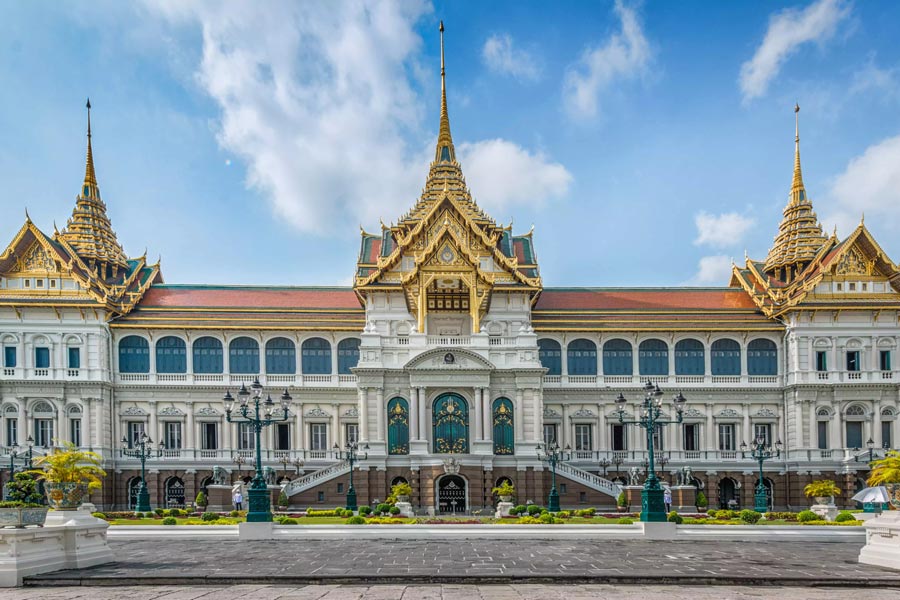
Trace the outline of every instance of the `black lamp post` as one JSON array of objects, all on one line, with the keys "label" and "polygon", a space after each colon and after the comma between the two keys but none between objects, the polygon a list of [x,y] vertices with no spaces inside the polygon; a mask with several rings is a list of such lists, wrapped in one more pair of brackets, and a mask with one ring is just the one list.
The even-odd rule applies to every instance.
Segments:
[{"label": "black lamp post", "polygon": [[644,387],[645,397],[640,406],[640,419],[625,420],[625,405],[627,401],[621,393],[617,396],[616,401],[619,420],[620,424],[634,424],[646,429],[648,454],[648,475],[642,490],[642,509],[640,517],[641,522],[663,522],[667,519],[664,500],[664,491],[655,473],[653,437],[658,425],[674,423],[681,424],[683,417],[683,410],[686,399],[680,392],[672,399],[676,413],[676,420],[662,420],[662,400],[663,392],[656,386],[648,381]]},{"label": "black lamp post", "polygon": [[298,476],[302,473],[302,469],[305,464],[303,460],[299,458],[295,458],[291,463],[295,468]]},{"label": "black lamp post", "polygon": [[571,459],[571,449],[568,444],[563,451],[555,441],[549,444],[545,443],[539,444],[536,448],[538,456],[541,460],[549,463],[551,467],[552,477],[551,489],[548,498],[548,512],[560,512],[559,496],[556,485],[556,467],[558,463]]},{"label": "black lamp post", "polygon": [[165,446],[161,441],[154,450],[152,439],[142,432],[140,436],[135,442],[135,448],[129,448],[129,439],[124,435],[121,441],[123,445],[123,455],[140,459],[141,465],[141,483],[138,492],[135,512],[151,512],[149,493],[146,483],[145,466],[147,459],[154,456],[157,457],[161,456]]},{"label": "black lamp post", "polygon": [[[768,498],[763,476],[763,465],[765,461],[780,456],[782,445],[780,440],[776,441],[774,447],[767,444],[764,435],[759,435],[750,443],[750,458],[757,461],[759,465],[759,476],[754,496],[754,508],[757,512],[764,513],[768,511]],[[747,445],[743,441],[740,446],[742,455],[742,458],[747,458],[746,451]]]},{"label": "black lamp post", "polygon": [[[868,461],[869,463],[873,462],[874,458],[874,451],[875,443],[873,439],[869,438],[866,443],[866,445],[868,452]],[[860,461],[858,454],[855,458],[855,461],[858,462]],[[858,450],[858,448],[854,450]]]},{"label": "black lamp post", "polygon": [[619,479],[620,477],[620,467],[624,460],[620,455],[614,453],[612,460],[612,464],[615,465],[616,473],[616,478]]},{"label": "black lamp post", "polygon": [[603,469],[603,477],[607,479],[607,471],[608,467],[612,464],[610,460],[604,457],[604,458],[600,459],[598,463],[599,467]]},{"label": "black lamp post", "polygon": [[346,496],[346,510],[358,511],[357,496],[353,483],[353,475],[354,463],[363,460],[367,460],[369,447],[367,444],[361,448],[364,453],[360,456],[359,452],[360,450],[358,442],[354,441],[347,443],[343,452],[336,443],[333,448],[335,454],[338,460],[345,460],[349,462],[350,471],[349,486]]},{"label": "black lamp post", "polygon": [[[238,393],[238,416],[232,417],[235,400],[227,390],[223,399],[225,406],[227,422],[248,423],[253,427],[256,449],[256,472],[249,489],[249,509],[246,522],[272,522],[271,499],[262,471],[261,456],[261,433],[267,426],[288,420],[288,409],[292,399],[286,388],[281,397],[280,401],[282,415],[273,417],[273,413],[277,414],[275,404],[269,394],[263,399],[263,387],[257,378],[252,384],[249,391],[243,383]],[[251,395],[253,403],[250,407]]]}]

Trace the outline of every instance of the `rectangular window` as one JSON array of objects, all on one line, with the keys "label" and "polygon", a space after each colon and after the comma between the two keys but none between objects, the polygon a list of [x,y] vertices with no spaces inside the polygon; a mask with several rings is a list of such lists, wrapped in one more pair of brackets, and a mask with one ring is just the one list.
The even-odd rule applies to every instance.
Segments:
[{"label": "rectangular window", "polygon": [[255,449],[255,433],[250,423],[238,423],[238,449],[245,450]]},{"label": "rectangular window", "polygon": [[754,439],[759,439],[760,437],[764,440],[764,444],[770,447],[772,443],[771,436],[771,424],[754,424]]},{"label": "rectangular window", "polygon": [[575,450],[588,451],[592,450],[592,426],[589,424],[575,424]]},{"label": "rectangular window", "polygon": [[52,445],[54,436],[53,429],[53,419],[35,419],[35,447],[48,447]]},{"label": "rectangular window", "polygon": [[275,450],[290,450],[290,425],[287,423],[276,423],[275,440]]},{"label": "rectangular window", "polygon": [[312,423],[310,426],[310,438],[311,450],[328,450],[327,435],[327,425],[323,423]]},{"label": "rectangular window", "polygon": [[827,365],[827,351],[816,351],[816,371],[823,372],[828,370]]},{"label": "rectangular window", "polygon": [[18,428],[17,430],[18,423],[16,418],[6,418],[6,438],[7,446],[14,446],[18,445]]},{"label": "rectangular window", "polygon": [[828,421],[817,421],[817,443],[818,449],[828,449],[828,435],[827,437]]},{"label": "rectangular window", "polygon": [[848,351],[846,354],[847,371],[854,371],[852,372],[860,371],[860,355],[859,351]]},{"label": "rectangular window", "polygon": [[557,424],[543,424],[543,436],[545,444],[549,445],[557,442]]},{"label": "rectangular window", "polygon": [[892,429],[893,421],[881,421],[881,442],[882,448],[887,449],[892,448]]},{"label": "rectangular window", "polygon": [[683,446],[685,451],[698,451],[700,444],[699,436],[700,430],[700,424],[684,424],[683,429]]},{"label": "rectangular window", "polygon": [[127,433],[128,431],[127,438],[129,442],[129,448],[133,448],[139,441],[145,430],[145,426],[144,422],[126,422]]},{"label": "rectangular window", "polygon": [[579,503],[583,503],[582,504],[587,502],[587,496],[586,492],[581,491],[583,492],[579,492]]},{"label": "rectangular window", "polygon": [[626,426],[621,424],[615,424],[611,426],[612,428],[612,449],[615,451],[623,451],[627,450],[627,439]]},{"label": "rectangular window", "polygon": [[559,486],[559,493],[564,496],[567,492],[567,484],[563,483],[562,482]]},{"label": "rectangular window", "polygon": [[730,423],[728,424],[719,424],[718,428],[719,436],[719,451],[734,451],[736,447],[735,444],[735,425]]},{"label": "rectangular window", "polygon": [[80,348],[74,347],[70,347],[68,350],[68,369],[80,369]]},{"label": "rectangular window", "polygon": [[344,484],[342,483],[338,483],[337,486],[337,493],[339,494],[344,493]]},{"label": "rectangular window", "polygon": [[317,497],[317,501],[322,504],[325,500],[325,495],[324,491],[319,491]]},{"label": "rectangular window", "polygon": [[218,449],[218,423],[212,422],[201,423],[201,448],[205,450],[214,450]]},{"label": "rectangular window", "polygon": [[167,449],[182,449],[182,423],[177,421],[165,421],[164,440],[164,444]]},{"label": "rectangular window", "polygon": [[664,450],[664,444],[663,425],[657,425],[654,430],[653,441],[653,446],[654,452],[659,452]]},{"label": "rectangular window", "polygon": [[891,352],[888,350],[881,350],[880,353],[880,371],[891,371]]},{"label": "rectangular window", "polygon": [[9,368],[16,368],[16,348],[13,346],[8,346],[4,348],[4,367]]},{"label": "rectangular window", "polygon": [[863,428],[863,423],[859,421],[848,421],[846,424],[846,448],[852,448],[859,449],[863,448],[863,436],[862,432]]},{"label": "rectangular window", "polygon": [[345,426],[345,438],[347,443],[358,443],[359,439],[359,425],[356,423],[347,423]]},{"label": "rectangular window", "polygon": [[71,419],[69,422],[69,441],[77,447],[79,447],[82,445],[81,434],[81,419]]},{"label": "rectangular window", "polygon": [[42,369],[49,368],[50,364],[50,355],[49,348],[45,347],[35,347],[35,368]]}]

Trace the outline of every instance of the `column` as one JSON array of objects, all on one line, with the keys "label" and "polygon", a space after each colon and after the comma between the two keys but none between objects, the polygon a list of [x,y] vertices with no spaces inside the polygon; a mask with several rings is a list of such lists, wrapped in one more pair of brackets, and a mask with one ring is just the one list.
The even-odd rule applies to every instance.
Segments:
[{"label": "column", "polygon": [[358,401],[359,423],[359,433],[361,441],[369,441],[368,426],[368,413],[367,388],[358,388]]},{"label": "column", "polygon": [[415,388],[410,388],[408,396],[409,417],[410,421],[409,431],[411,440],[419,440],[419,410],[417,400],[417,392]]},{"label": "column", "polygon": [[295,423],[296,433],[294,447],[295,450],[301,450],[305,449],[304,429],[304,425],[302,417],[302,406],[297,404],[295,411]]},{"label": "column", "polygon": [[186,448],[191,449],[196,448],[195,426],[193,402],[186,402],[186,409],[187,430],[186,435]]},{"label": "column", "polygon": [[884,440],[882,439],[881,416],[881,401],[876,399],[874,407],[874,414],[873,418],[874,420],[873,428],[874,430],[871,439],[876,440],[876,447],[880,448],[884,446]]},{"label": "column", "polygon": [[562,406],[562,421],[560,435],[559,445],[564,448],[568,444],[573,447],[575,446],[570,441],[570,437],[569,433],[570,425],[569,412],[570,408],[568,404],[564,403]]},{"label": "column", "polygon": [[333,443],[340,443],[341,435],[339,420],[339,411],[340,407],[336,404],[332,404],[331,426],[333,439]]},{"label": "column", "polygon": [[158,431],[157,414],[157,404],[154,400],[150,405],[149,421],[147,435],[157,443],[161,440]]},{"label": "column", "polygon": [[[796,439],[794,448],[798,449],[811,447],[811,444],[805,443],[803,417],[803,405],[795,396],[794,400],[796,432]],[[791,449],[791,439],[790,441],[786,435],[785,439],[786,445],[786,449]]]},{"label": "column", "polygon": [[89,448],[95,446],[92,437],[92,398],[88,397],[83,399],[82,426],[82,445]]},{"label": "column", "polygon": [[220,423],[222,430],[222,444],[223,449],[231,451],[234,447],[232,432],[233,427],[232,424],[223,419]]},{"label": "column", "polygon": [[483,410],[483,401],[481,388],[475,386],[474,391],[474,409],[470,413],[470,415],[474,425],[474,439],[478,441],[483,440],[482,432]]},{"label": "column", "polygon": [[419,440],[428,440],[428,427],[429,423],[428,414],[426,408],[426,388],[420,387],[418,391],[419,422]]},{"label": "column", "polygon": [[707,451],[716,451],[716,436],[713,411],[713,405],[709,403],[705,405],[707,415],[706,428],[706,442],[705,447]]},{"label": "column", "polygon": [[811,399],[808,404],[809,408],[809,413],[808,417],[809,425],[809,443],[808,448],[818,448],[816,405]]},{"label": "column", "polygon": [[597,427],[594,438],[595,442],[595,448],[602,451],[609,450],[611,449],[611,445],[607,440],[609,428],[606,419],[606,415],[603,406],[599,404],[598,409],[598,417],[599,421]]},{"label": "column", "polygon": [[386,435],[385,426],[386,410],[384,404],[384,395],[383,388],[376,388],[376,408],[377,412],[376,419],[378,434],[377,440],[386,441]]},{"label": "column", "polygon": [[538,389],[532,389],[530,392],[532,396],[532,403],[534,416],[533,431],[533,439],[538,440],[542,439],[542,409],[541,411],[542,399]]},{"label": "column", "polygon": [[704,344],[704,381],[708,382],[711,381],[711,346],[708,344]]},{"label": "column", "polygon": [[[484,437],[485,441],[492,441],[493,435],[492,404],[490,390],[489,388],[482,388],[483,410],[483,417]],[[515,413],[512,417],[516,418]]]},{"label": "column", "polygon": [[523,390],[517,388],[515,399],[515,410],[514,414],[515,434],[516,441],[520,441],[524,440],[524,413]]},{"label": "column", "polygon": [[751,443],[753,439],[753,433],[751,428],[750,413],[750,404],[742,404],[743,420],[743,430],[741,438],[737,443],[738,448],[741,442]]}]

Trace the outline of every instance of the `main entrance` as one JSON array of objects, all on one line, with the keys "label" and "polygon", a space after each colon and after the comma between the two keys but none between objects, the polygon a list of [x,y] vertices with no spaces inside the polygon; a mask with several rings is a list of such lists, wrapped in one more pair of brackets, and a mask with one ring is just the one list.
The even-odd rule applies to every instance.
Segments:
[{"label": "main entrance", "polygon": [[467,507],[466,498],[466,485],[465,481],[462,477],[455,475],[446,475],[439,480],[438,485],[438,512],[442,514],[449,514],[462,513],[466,512]]}]

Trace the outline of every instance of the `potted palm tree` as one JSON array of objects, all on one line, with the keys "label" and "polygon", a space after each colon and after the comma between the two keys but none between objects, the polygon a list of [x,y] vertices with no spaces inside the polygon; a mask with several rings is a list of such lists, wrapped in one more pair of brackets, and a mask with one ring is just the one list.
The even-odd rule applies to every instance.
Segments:
[{"label": "potted palm tree", "polygon": [[409,499],[412,493],[412,489],[410,484],[405,482],[400,482],[391,487],[391,495],[395,497],[398,502],[409,502]]},{"label": "potted palm tree", "polygon": [[502,502],[510,502],[512,498],[515,494],[515,487],[508,481],[503,481],[500,486],[495,487],[492,489],[492,493],[498,496]]},{"label": "potted palm tree", "polygon": [[80,450],[70,443],[66,443],[62,448],[56,447],[49,453],[36,459],[35,464],[38,468],[27,471],[43,481],[49,504],[54,510],[76,510],[90,492],[101,488],[101,477],[107,474],[100,466],[102,457],[93,452]]},{"label": "potted palm tree", "polygon": [[884,458],[872,462],[872,469],[866,484],[871,487],[878,486],[884,486],[888,493],[891,506],[896,509],[900,509],[900,452],[892,450],[887,452]]},{"label": "potted palm tree", "polygon": [[804,494],[808,497],[814,497],[817,504],[822,505],[828,505],[833,503],[834,496],[841,494],[841,491],[833,480],[818,480],[806,485],[804,489]]}]

